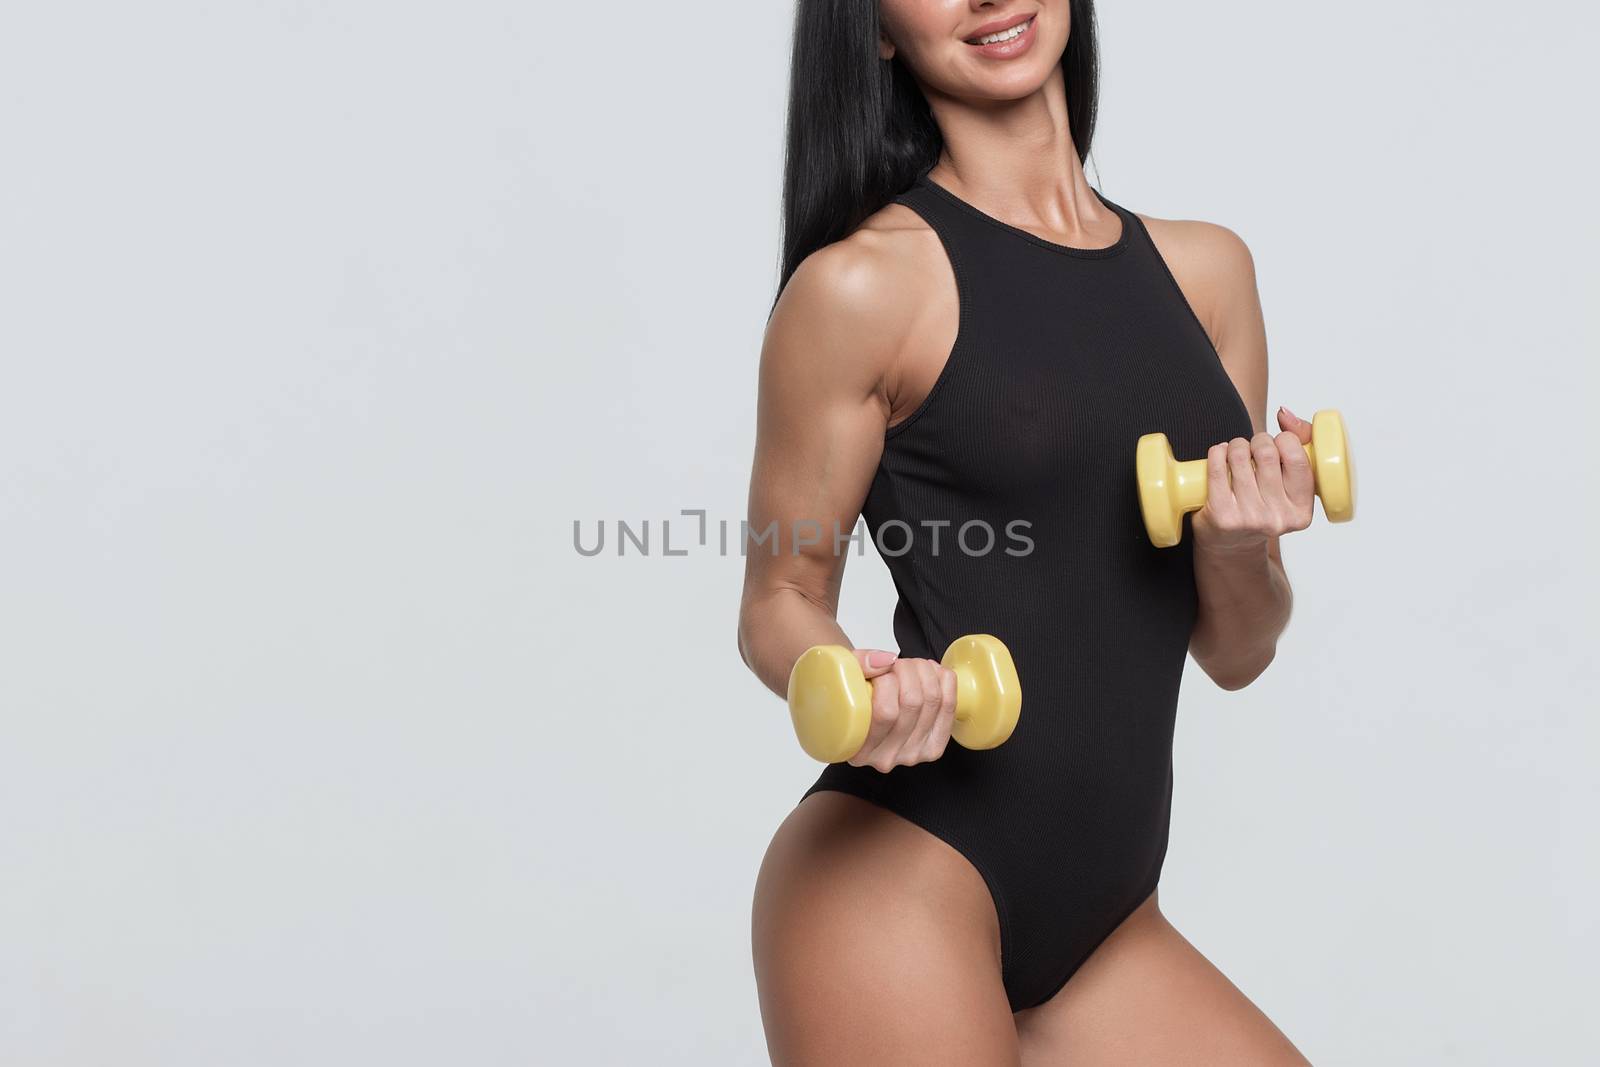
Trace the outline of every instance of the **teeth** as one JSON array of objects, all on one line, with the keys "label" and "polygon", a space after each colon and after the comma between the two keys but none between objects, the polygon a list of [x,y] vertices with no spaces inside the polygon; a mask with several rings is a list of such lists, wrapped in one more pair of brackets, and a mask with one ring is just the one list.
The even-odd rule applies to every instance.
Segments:
[{"label": "teeth", "polygon": [[975,43],[982,45],[998,43],[1010,40],[1021,35],[1031,24],[1031,18],[1026,21],[1003,31],[982,36],[975,39]]}]

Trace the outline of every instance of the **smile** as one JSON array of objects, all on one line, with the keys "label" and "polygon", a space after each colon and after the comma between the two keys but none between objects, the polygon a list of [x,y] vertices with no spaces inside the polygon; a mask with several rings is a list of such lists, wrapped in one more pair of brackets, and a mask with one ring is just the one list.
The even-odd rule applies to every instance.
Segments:
[{"label": "smile", "polygon": [[968,39],[966,43],[979,46],[998,44],[1010,41],[1022,35],[1032,26],[1034,19],[1031,15],[1025,20],[1006,29],[977,37]]}]

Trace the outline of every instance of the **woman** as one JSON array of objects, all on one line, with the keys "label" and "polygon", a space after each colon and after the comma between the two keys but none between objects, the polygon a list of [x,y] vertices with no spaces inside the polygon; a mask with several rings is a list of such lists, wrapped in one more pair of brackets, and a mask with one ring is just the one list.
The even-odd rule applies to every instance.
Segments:
[{"label": "woman", "polygon": [[[783,275],[763,346],[749,522],[774,539],[749,547],[738,640],[747,666],[780,695],[799,653],[817,643],[853,646],[833,617],[852,530],[859,514],[877,535],[900,596],[893,627],[901,651],[856,650],[873,690],[873,728],[857,756],[827,767],[776,833],[757,878],[752,927],[755,970],[770,1053],[777,1064],[1305,1063],[1290,1041],[1160,914],[1155,890],[1168,838],[1174,709],[1186,653],[1226,690],[1244,687],[1268,666],[1292,606],[1277,539],[1311,522],[1310,425],[1280,407],[1277,436],[1265,431],[1266,349],[1251,257],[1237,236],[1216,224],[1143,218],[1098,195],[1081,169],[1093,134],[1097,77],[1091,0],[801,0],[790,103]],[[986,752],[949,745],[955,678],[936,661],[948,641],[970,632],[994,633],[1012,650],[1024,693],[1021,721],[1005,744]],[[1208,499],[1175,548],[1155,549],[1143,530],[1131,468],[1138,436],[1163,431],[1179,458],[1208,457]],[[999,535],[983,553],[955,536],[976,525]]]}]

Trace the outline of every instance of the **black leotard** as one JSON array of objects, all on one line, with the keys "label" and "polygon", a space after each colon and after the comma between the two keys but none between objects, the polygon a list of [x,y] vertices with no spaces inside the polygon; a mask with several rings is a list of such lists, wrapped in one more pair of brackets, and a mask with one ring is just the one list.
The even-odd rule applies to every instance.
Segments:
[{"label": "black leotard", "polygon": [[[1099,197],[1122,220],[1121,237],[1109,248],[1081,249],[1058,245],[987,215],[922,173],[896,201],[910,207],[936,231],[953,266],[960,306],[959,332],[937,381],[920,407],[890,430],[862,514],[881,545],[899,595],[893,629],[902,655],[937,659],[955,636],[993,633],[1010,647],[1022,682],[1022,716],[1010,740],[992,751],[969,751],[951,742],[940,760],[889,771],[832,763],[807,791],[840,790],[875,802],[933,833],[966,856],[988,884],[999,919],[1003,980],[1013,1011],[1040,1004],[1057,992],[1093,951],[1156,887],[1168,842],[1175,709],[1197,605],[1189,518],[1179,546],[1157,550],[1145,534],[1136,495],[1133,454],[1140,434],[1164,431],[1179,459],[1200,458],[1213,443],[1253,433],[1251,418],[1210,341],[1136,214]],[[970,527],[965,551],[955,538],[962,525],[978,519],[995,532],[995,547],[985,554],[983,526]]]}]

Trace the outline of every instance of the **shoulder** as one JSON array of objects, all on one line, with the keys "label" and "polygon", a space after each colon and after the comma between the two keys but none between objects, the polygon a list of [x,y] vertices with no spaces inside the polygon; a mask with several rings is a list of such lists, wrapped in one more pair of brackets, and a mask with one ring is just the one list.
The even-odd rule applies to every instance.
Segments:
[{"label": "shoulder", "polygon": [[1245,241],[1233,230],[1218,223],[1196,220],[1155,218],[1141,213],[1139,217],[1189,303],[1215,340],[1233,318],[1250,314],[1257,301],[1255,266],[1253,256]]},{"label": "shoulder", "polygon": [[783,288],[768,324],[768,346],[783,349],[787,339],[804,339],[805,358],[813,365],[846,363],[854,370],[872,373],[886,370],[929,295],[934,276],[929,269],[944,256],[937,236],[921,217],[903,205],[891,203],[867,218],[853,233],[806,256]]},{"label": "shoulder", "polygon": [[1222,280],[1241,281],[1254,278],[1253,257],[1246,243],[1235,231],[1221,224],[1206,221],[1162,219],[1139,214],[1162,256],[1174,270],[1181,265],[1195,274]]},{"label": "shoulder", "polygon": [[820,305],[833,313],[871,315],[893,310],[904,301],[895,297],[926,274],[928,252],[937,250],[937,237],[925,221],[904,205],[889,204],[870,216],[849,235],[810,254],[799,265],[779,298],[810,308]]}]

